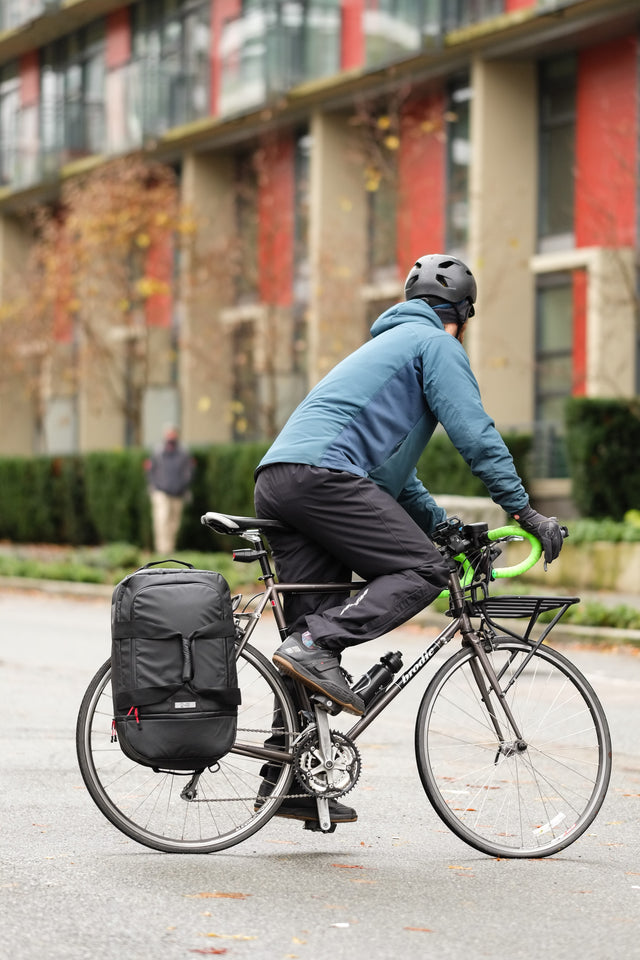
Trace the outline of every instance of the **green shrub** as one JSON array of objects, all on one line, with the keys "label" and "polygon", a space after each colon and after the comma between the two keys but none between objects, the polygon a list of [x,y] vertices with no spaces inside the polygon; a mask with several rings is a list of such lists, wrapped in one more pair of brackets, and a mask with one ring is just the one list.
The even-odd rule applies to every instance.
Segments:
[{"label": "green shrub", "polygon": [[568,525],[571,544],[592,543],[601,541],[610,543],[623,542],[640,542],[640,528],[627,521],[625,516],[625,521],[619,522],[609,518],[597,519],[590,519],[586,518],[571,522]]},{"label": "green shrub", "polygon": [[[136,449],[87,453],[83,456],[20,458],[0,458],[0,537],[15,542],[44,542],[91,545],[99,543],[132,544],[139,549],[151,547],[151,514],[144,467],[145,451]],[[242,515],[253,515],[254,470],[268,447],[266,443],[212,445],[193,450],[196,466],[190,499],[185,505],[177,548],[204,552],[229,551],[237,541],[233,538],[215,535],[200,523],[200,516],[210,510]],[[438,434],[419,463],[419,474],[429,489],[436,492],[466,495],[487,495],[484,486],[471,472],[445,434]],[[529,437],[509,437],[505,440],[513,453],[517,468],[526,483],[526,458],[530,444]]]},{"label": "green shrub", "polygon": [[640,508],[640,471],[638,467],[638,451],[640,447],[640,412],[637,401],[573,397],[567,403],[567,446],[572,484],[573,499],[580,513],[589,517],[609,517],[621,521],[626,511]]},{"label": "green shrub", "polygon": [[103,452],[93,452],[86,455],[84,459],[86,503],[88,511],[100,542],[120,541],[149,546],[151,542],[150,508],[144,467],[145,453],[139,449]]},{"label": "green shrub", "polygon": [[[452,494],[466,496],[488,496],[487,490],[483,482],[471,472],[471,470],[446,434],[438,431],[434,436],[419,461],[417,466],[418,476],[430,491],[437,494]],[[503,438],[513,457],[516,469],[526,488],[528,484],[528,459],[531,447],[531,437],[526,435],[505,434]]]}]

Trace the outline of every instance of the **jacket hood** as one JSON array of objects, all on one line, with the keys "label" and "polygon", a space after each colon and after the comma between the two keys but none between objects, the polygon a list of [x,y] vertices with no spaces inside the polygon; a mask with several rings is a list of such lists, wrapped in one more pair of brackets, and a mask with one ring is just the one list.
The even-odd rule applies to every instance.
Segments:
[{"label": "jacket hood", "polygon": [[420,322],[439,330],[444,330],[444,326],[433,308],[421,300],[416,299],[396,304],[388,309],[376,319],[371,328],[371,335],[374,337],[392,328],[404,323],[413,322]]}]

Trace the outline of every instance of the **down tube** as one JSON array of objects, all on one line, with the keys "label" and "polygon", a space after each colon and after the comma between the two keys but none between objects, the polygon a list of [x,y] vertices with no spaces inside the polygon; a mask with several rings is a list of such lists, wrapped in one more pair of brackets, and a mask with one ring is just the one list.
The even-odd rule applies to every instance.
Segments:
[{"label": "down tube", "polygon": [[404,688],[427,664],[439,650],[451,640],[459,628],[460,622],[457,617],[452,623],[447,626],[411,666],[392,682],[383,695],[368,708],[364,716],[348,731],[347,736],[354,741]]}]

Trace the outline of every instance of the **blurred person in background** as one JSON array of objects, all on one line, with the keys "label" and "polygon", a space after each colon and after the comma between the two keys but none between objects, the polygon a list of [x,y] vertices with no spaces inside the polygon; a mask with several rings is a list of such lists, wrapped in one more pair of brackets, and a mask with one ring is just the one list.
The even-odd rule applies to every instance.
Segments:
[{"label": "blurred person in background", "polygon": [[151,502],[154,542],[154,551],[168,556],[173,553],[181,521],[184,503],[188,497],[194,471],[195,461],[179,442],[179,431],[174,425],[167,425],[163,433],[163,441],[144,463]]}]

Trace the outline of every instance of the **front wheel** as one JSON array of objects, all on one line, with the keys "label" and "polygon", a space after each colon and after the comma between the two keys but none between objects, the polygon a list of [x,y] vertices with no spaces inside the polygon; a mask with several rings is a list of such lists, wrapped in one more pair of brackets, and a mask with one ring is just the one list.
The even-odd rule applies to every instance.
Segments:
[{"label": "front wheel", "polygon": [[494,693],[490,713],[474,678],[475,655],[468,647],[459,651],[442,666],[425,691],[416,722],[416,757],[422,784],[436,812],[456,835],[475,848],[490,855],[514,858],[546,857],[557,852],[576,840],[591,824],[604,800],[611,772],[611,742],[606,718],[595,692],[579,671],[560,653],[542,645],[532,655],[533,645],[515,640],[499,640],[488,654],[522,738],[515,737]]},{"label": "front wheel", "polygon": [[77,725],[76,744],[80,768],[89,793],[106,818],[126,835],[147,846],[165,852],[188,853],[208,853],[224,849],[249,837],[274,815],[292,779],[291,763],[269,762],[268,776],[273,785],[267,797],[257,797],[266,772],[264,761],[251,754],[251,747],[260,747],[267,741],[275,747],[290,751],[297,732],[297,717],[291,698],[280,676],[262,654],[247,643],[237,661],[238,678],[242,699],[239,709],[236,746],[213,767],[206,770],[198,777],[185,772],[157,771],[130,760],[113,740],[111,730],[113,713],[110,660],[103,664],[89,685],[81,705]]}]

